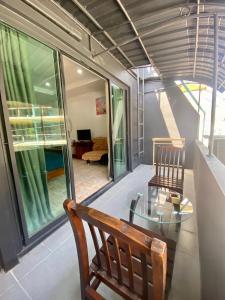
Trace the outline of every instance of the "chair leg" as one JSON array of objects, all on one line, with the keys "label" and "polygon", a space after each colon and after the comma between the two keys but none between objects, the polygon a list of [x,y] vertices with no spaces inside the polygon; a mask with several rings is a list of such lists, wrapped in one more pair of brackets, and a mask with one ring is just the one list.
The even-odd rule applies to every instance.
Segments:
[{"label": "chair leg", "polygon": [[152,187],[150,186],[148,186],[148,202],[147,200],[148,206],[148,214],[150,217],[151,213],[151,205],[152,195],[153,197],[152,192]]},{"label": "chair leg", "polygon": [[137,199],[134,200],[134,198],[131,202],[130,208],[129,221],[131,223],[133,223],[134,215],[134,211],[136,208],[138,202],[140,198],[139,194],[137,198]]}]

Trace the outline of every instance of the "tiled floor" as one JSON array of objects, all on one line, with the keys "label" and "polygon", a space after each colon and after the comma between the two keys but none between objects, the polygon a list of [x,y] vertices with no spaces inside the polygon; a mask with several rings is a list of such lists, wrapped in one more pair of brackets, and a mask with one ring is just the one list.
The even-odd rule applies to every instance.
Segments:
[{"label": "tiled floor", "polygon": [[[72,300],[80,300],[79,275],[79,271],[77,257],[72,232],[68,223],[67,223],[42,243],[21,259],[21,263],[12,270],[6,274],[0,272],[0,299],[8,300],[25,300],[29,299],[38,300],[55,300],[59,299]],[[198,241],[195,215],[190,219],[182,224],[178,242],[172,287],[169,298],[169,300],[200,300],[200,281],[199,266]],[[92,206],[117,217],[128,219],[130,199],[145,187],[148,180],[152,173],[151,166],[141,165],[132,173],[127,176],[95,201]],[[193,186],[193,179],[191,171],[186,171],[185,176],[185,194],[195,203],[195,196]],[[114,294],[105,287],[100,287],[100,292],[107,299],[111,299],[116,300],[121,298]],[[93,245],[88,237],[89,250],[93,253]]]},{"label": "tiled floor", "polygon": [[108,166],[104,165],[99,164],[101,163],[96,162],[92,162],[89,164],[85,161],[77,159],[73,159],[74,172],[75,180],[76,195],[76,199],[78,203],[82,201],[97,191],[111,181],[108,176]]}]

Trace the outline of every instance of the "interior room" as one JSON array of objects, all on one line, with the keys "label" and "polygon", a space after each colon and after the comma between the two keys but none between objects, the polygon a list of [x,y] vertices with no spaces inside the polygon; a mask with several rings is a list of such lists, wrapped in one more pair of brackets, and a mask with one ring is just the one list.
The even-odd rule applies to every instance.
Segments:
[{"label": "interior room", "polygon": [[106,97],[107,81],[68,58],[64,56],[63,60],[65,79],[65,87],[69,120],[69,126],[73,160],[76,199],[78,203],[84,200],[99,190],[111,181],[110,174],[108,132],[108,125],[109,121],[108,114],[108,106]]}]

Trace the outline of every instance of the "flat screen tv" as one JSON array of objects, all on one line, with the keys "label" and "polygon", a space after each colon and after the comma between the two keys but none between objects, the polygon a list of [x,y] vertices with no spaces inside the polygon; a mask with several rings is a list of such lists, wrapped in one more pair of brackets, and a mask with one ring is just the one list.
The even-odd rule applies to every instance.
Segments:
[{"label": "flat screen tv", "polygon": [[80,141],[90,141],[91,139],[91,130],[89,129],[85,129],[81,130],[77,130],[77,139]]}]

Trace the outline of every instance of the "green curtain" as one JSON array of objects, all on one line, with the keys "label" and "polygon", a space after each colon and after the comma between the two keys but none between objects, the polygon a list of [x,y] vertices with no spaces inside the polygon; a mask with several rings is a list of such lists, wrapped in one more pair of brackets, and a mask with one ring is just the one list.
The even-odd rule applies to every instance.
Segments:
[{"label": "green curtain", "polygon": [[[53,216],[51,211],[48,193],[44,148],[35,148],[27,150],[15,152],[19,178],[20,186],[28,231],[29,235],[34,233],[51,220]],[[37,103],[35,94],[32,83],[32,70],[29,63],[29,55],[28,50],[30,38],[8,27],[1,25],[0,30],[0,52],[3,68],[6,97],[9,104],[12,100],[13,103],[22,102],[22,103],[36,105]],[[17,124],[12,124],[12,129],[15,136],[23,131],[25,125]],[[16,114],[10,110],[10,117]],[[36,128],[33,123],[30,128]]]}]

